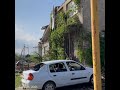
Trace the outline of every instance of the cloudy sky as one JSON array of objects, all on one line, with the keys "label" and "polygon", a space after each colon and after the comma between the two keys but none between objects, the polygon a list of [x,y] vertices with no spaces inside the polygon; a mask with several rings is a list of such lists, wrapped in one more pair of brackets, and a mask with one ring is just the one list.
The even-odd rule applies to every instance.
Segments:
[{"label": "cloudy sky", "polygon": [[[53,7],[54,6],[58,6],[62,4],[65,0],[15,0],[15,52],[17,53],[21,53],[22,49],[24,45],[25,44],[28,48],[29,46],[29,52],[31,53],[36,50],[33,47],[37,46],[40,38],[42,37],[44,31],[40,29],[42,28],[41,27],[49,24],[50,22],[50,14]],[[28,53],[28,50],[26,50],[26,53]]]}]

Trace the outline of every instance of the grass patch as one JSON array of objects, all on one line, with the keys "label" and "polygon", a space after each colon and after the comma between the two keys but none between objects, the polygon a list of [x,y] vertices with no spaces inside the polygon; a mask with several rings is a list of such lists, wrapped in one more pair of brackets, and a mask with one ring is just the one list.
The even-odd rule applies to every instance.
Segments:
[{"label": "grass patch", "polygon": [[15,88],[19,87],[21,83],[21,79],[23,79],[19,76],[21,75],[15,75]]}]

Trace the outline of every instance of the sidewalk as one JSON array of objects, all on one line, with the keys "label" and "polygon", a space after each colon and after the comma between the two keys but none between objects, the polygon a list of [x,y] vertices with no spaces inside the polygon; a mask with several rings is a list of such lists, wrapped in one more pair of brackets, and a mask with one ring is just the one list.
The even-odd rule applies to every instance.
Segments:
[{"label": "sidewalk", "polygon": [[[23,90],[23,88],[21,87],[17,87],[19,88],[15,88],[15,90]],[[36,89],[24,89],[27,90],[38,90]]]}]

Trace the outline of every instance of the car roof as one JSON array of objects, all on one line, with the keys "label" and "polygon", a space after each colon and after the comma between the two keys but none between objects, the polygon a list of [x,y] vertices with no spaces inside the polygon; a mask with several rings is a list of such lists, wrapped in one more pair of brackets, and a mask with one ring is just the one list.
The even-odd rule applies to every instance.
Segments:
[{"label": "car roof", "polygon": [[56,63],[69,61],[74,61],[72,60],[53,60],[49,61],[46,61],[41,63],[48,64],[52,64]]}]

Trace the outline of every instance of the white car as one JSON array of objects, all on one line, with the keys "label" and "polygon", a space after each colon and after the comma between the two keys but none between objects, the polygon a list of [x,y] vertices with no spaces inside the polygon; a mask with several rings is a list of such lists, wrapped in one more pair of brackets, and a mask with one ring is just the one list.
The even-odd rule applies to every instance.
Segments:
[{"label": "white car", "polygon": [[77,84],[91,82],[89,83],[93,84],[93,69],[91,68],[85,67],[82,65],[72,60],[56,60],[52,61],[49,61],[43,62],[37,65],[32,69],[34,70],[31,70],[23,71],[23,77],[21,81],[22,81],[22,85],[24,89],[27,88],[33,88],[45,90],[55,90],[55,88],[65,86]]}]

